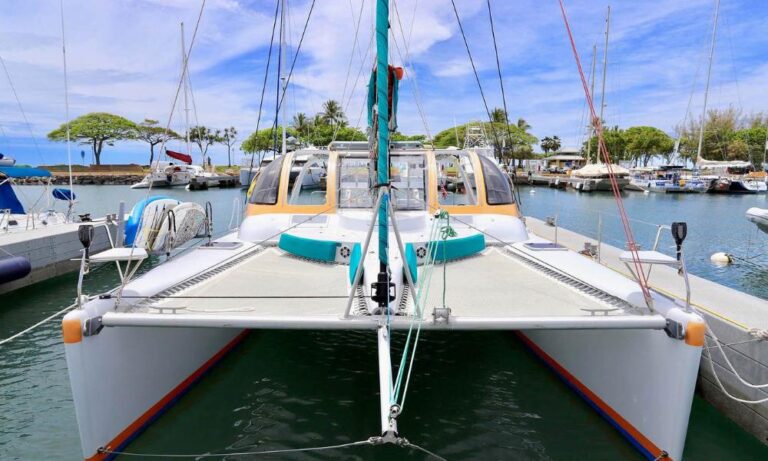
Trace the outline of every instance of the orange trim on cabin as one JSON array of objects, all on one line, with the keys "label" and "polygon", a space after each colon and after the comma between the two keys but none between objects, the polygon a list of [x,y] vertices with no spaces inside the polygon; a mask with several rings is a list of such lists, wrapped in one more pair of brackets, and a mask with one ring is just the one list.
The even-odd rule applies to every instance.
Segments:
[{"label": "orange trim on cabin", "polygon": [[[248,330],[244,330],[188,377],[168,393],[159,401],[153,405],[105,446],[106,449],[113,450],[119,447],[137,433],[149,421],[159,412],[166,408],[171,401],[188,388],[207,371],[220,360],[250,332]],[[97,453],[85,459],[85,461],[102,461],[111,455],[107,453]]]},{"label": "orange trim on cabin", "polygon": [[63,342],[66,344],[71,344],[78,343],[82,341],[82,325],[80,319],[66,319],[62,321],[62,328]]},{"label": "orange trim on cabin", "polygon": [[[646,437],[616,411],[582,383],[530,339],[521,332],[516,332],[516,335],[537,355],[565,379],[575,387],[595,405],[601,409],[615,424],[619,426],[647,451],[655,456],[659,456],[665,451],[658,447]],[[662,458],[671,461],[669,456]]]}]

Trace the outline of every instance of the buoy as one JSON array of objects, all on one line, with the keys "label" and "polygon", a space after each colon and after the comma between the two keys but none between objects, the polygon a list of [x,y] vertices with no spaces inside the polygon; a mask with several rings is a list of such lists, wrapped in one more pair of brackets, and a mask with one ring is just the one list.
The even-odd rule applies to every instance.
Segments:
[{"label": "buoy", "polygon": [[717,252],[712,254],[710,258],[711,262],[717,265],[727,265],[733,263],[733,258],[728,254],[724,252]]},{"label": "buoy", "polygon": [[534,195],[536,192],[536,190],[535,189],[531,189],[529,193],[530,195]]},{"label": "buoy", "polygon": [[649,190],[645,190],[643,191],[644,195],[649,195],[650,193],[650,191]]}]

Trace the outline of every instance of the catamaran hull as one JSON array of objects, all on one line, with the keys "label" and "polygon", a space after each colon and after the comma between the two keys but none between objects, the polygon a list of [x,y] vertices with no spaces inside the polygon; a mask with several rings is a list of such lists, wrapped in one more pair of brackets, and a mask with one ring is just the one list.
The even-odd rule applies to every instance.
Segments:
[{"label": "catamaran hull", "polygon": [[100,452],[101,447],[116,452],[124,447],[174,403],[244,337],[246,332],[234,329],[164,328],[107,328],[98,335],[77,339],[77,335],[68,334],[67,322],[81,323],[76,315],[68,315],[64,322],[65,351],[84,459],[91,461],[113,459],[114,455]]},{"label": "catamaran hull", "polygon": [[[599,191],[608,192],[612,191],[611,183],[609,178],[572,178],[570,181],[571,186],[577,190],[583,192]],[[630,184],[630,180],[627,178],[615,178],[620,191],[623,190],[626,186]]]},{"label": "catamaran hull", "polygon": [[[670,339],[664,332],[656,330],[630,330],[618,331],[572,330],[566,331],[544,330],[530,330],[517,333],[522,341],[575,392],[612,425],[637,449],[649,459],[664,459],[681,460],[682,456],[702,348],[688,345],[682,341]],[[658,458],[664,451],[668,454],[668,458]]]},{"label": "catamaran hull", "polygon": [[[218,328],[107,327],[97,335],[78,338],[68,321],[81,331],[85,311],[75,311],[64,318],[65,348],[83,452],[87,461],[111,459],[109,454],[99,452],[100,448],[118,452],[168,408],[244,337],[244,330]],[[521,339],[578,394],[603,416],[642,453],[652,459],[665,450],[672,459],[681,459],[700,356],[700,349],[669,338],[660,330],[567,330],[529,330],[518,333]]]}]

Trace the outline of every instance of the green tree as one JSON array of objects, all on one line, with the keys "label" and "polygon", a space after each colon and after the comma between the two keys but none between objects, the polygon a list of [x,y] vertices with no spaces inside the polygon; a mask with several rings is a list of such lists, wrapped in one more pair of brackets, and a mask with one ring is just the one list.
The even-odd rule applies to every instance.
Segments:
[{"label": "green tree", "polygon": [[397,132],[390,133],[390,141],[426,141],[426,135],[405,135],[401,133]]},{"label": "green tree", "polygon": [[[273,128],[268,128],[255,132],[254,132],[243,141],[240,148],[245,152],[251,154],[261,152],[273,151],[274,145],[273,146],[274,133]],[[296,136],[297,134],[294,128],[288,127],[286,131],[287,136]],[[277,129],[280,133],[282,131],[282,127],[278,125]]]},{"label": "green tree", "polygon": [[546,137],[541,140],[540,145],[543,151],[547,154],[551,151],[555,152],[559,150],[561,146],[561,140],[557,135],[552,137]]},{"label": "green tree", "polygon": [[231,167],[231,151],[233,146],[237,140],[238,133],[235,127],[232,126],[224,129],[219,142],[227,146],[228,162],[228,166]]},{"label": "green tree", "polygon": [[309,119],[305,113],[297,113],[293,118],[291,124],[298,134],[299,137],[303,139],[307,137],[312,127],[312,123]]},{"label": "green tree", "polygon": [[323,121],[329,125],[338,126],[344,126],[346,123],[346,117],[339,103],[332,99],[328,99],[323,105],[323,110],[320,115]]},{"label": "green tree", "polygon": [[179,137],[177,133],[172,130],[160,127],[157,120],[145,119],[136,125],[135,134],[135,139],[143,141],[150,145],[150,153],[149,164],[151,165],[154,159],[154,147],[157,145]]},{"label": "green tree", "polygon": [[222,142],[221,131],[217,129],[213,129],[203,126],[193,126],[189,132],[189,139],[197,145],[201,153],[203,164],[207,163],[206,162],[207,151],[211,145]]},{"label": "green tree", "polygon": [[[113,146],[115,141],[133,139],[136,134],[136,124],[129,120],[120,116],[107,113],[100,112],[96,113],[90,113],[76,118],[69,123],[70,135],[71,139],[81,144],[90,146],[97,166],[101,164],[101,155],[104,145]],[[47,134],[49,140],[57,142],[65,142],[67,138],[67,125],[66,123]]]},{"label": "green tree", "polygon": [[[523,119],[519,119],[524,123],[519,124],[511,124],[507,127],[502,123],[492,123],[487,122],[481,123],[486,134],[496,132],[496,139],[491,135],[488,140],[494,147],[495,152],[501,153],[502,160],[507,161],[511,159],[516,159],[520,160],[531,157],[533,150],[532,146],[538,142],[538,139],[526,131],[531,128]],[[433,139],[434,146],[437,148],[444,148],[455,145],[457,136],[460,140],[465,138],[467,127],[471,124],[477,125],[477,121],[449,128],[436,134]]]},{"label": "green tree", "polygon": [[629,159],[633,160],[637,166],[641,161],[643,166],[647,166],[651,158],[658,156],[666,156],[673,152],[674,146],[674,140],[660,129],[648,126],[637,126],[627,129],[624,133],[624,138],[626,142],[626,153]]},{"label": "green tree", "polygon": [[498,108],[494,108],[491,112],[491,118],[492,122],[496,123],[500,123],[502,124],[507,123],[507,115],[503,109],[496,107]]},{"label": "green tree", "polygon": [[[626,149],[627,141],[625,137],[625,131],[616,126],[609,128],[603,127],[603,137],[612,163],[617,163],[618,161],[626,159]],[[593,136],[590,141],[584,142],[582,149],[586,153],[588,144],[591,140],[592,151],[597,153],[598,140],[598,136]],[[605,158],[601,155],[600,161],[604,162]]]}]

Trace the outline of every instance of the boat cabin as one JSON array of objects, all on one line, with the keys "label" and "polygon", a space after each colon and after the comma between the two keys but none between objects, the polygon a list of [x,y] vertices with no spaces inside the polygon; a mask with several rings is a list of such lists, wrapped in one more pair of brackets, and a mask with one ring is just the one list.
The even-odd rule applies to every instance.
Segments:
[{"label": "boat cabin", "polygon": [[[328,150],[306,149],[288,153],[263,167],[249,188],[247,216],[277,213],[294,213],[305,214],[341,212],[345,210],[372,209],[376,200],[374,178],[368,142],[333,143]],[[390,174],[392,185],[391,199],[394,211],[435,211],[442,208],[452,214],[496,214],[514,216],[519,215],[510,178],[489,158],[471,151],[424,149],[420,143],[396,143],[392,144]]]}]

